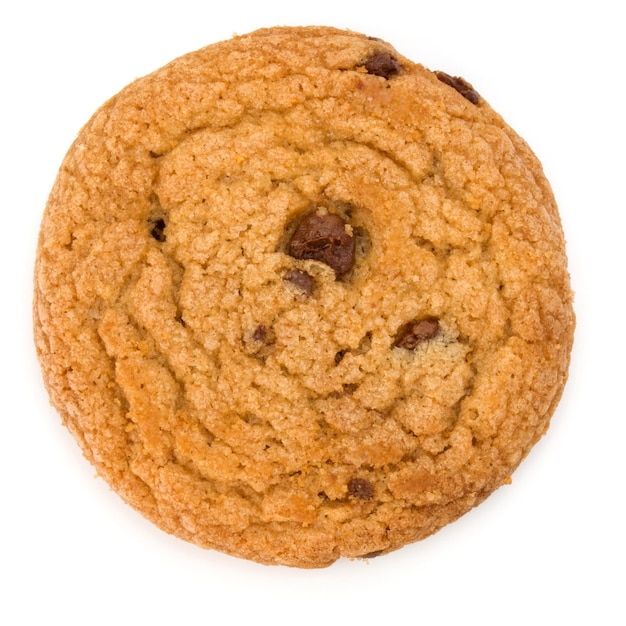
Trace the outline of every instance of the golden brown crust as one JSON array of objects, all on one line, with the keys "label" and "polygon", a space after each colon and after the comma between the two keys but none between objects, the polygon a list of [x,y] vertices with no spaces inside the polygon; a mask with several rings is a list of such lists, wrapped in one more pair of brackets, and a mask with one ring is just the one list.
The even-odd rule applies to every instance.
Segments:
[{"label": "golden brown crust", "polygon": [[[462,515],[504,483],[546,429],[566,380],[574,323],[563,236],[554,199],[537,158],[467,82],[440,76],[402,57],[385,42],[350,32],[321,27],[266,29],[191,53],[125,88],[93,116],[67,154],[45,210],[37,256],[34,311],[36,346],[52,402],[98,472],[128,502],[163,529],[200,545],[266,563],[320,568],[339,558],[383,553],[425,537]],[[316,250],[353,245],[353,259],[337,268]],[[312,225],[304,235],[296,228],[310,215]]]}]

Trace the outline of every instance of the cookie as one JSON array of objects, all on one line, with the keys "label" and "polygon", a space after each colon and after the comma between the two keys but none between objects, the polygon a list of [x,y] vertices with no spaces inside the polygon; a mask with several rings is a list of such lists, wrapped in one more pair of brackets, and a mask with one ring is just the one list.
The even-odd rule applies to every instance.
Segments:
[{"label": "cookie", "polygon": [[380,39],[325,27],[264,29],[195,51],[132,83],[102,106],[82,130],[63,162],[43,216],[35,270],[34,324],[37,352],[52,403],[100,476],[127,502],[162,529],[197,545],[268,564],[323,568],[341,557],[366,557],[386,553],[426,537],[473,508],[504,483],[547,429],[566,380],[575,324],[563,235],[554,196],[533,152],[466,80],[413,63]]}]

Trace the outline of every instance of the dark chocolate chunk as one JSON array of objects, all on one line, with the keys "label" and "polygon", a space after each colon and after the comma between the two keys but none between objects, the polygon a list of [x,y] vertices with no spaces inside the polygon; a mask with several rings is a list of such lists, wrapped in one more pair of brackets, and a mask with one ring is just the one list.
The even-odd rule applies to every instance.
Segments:
[{"label": "dark chocolate chunk", "polygon": [[391,54],[381,51],[375,51],[364,61],[362,65],[366,70],[370,74],[382,77],[388,80],[400,73],[403,67]]},{"label": "dark chocolate chunk", "polygon": [[440,81],[450,86],[472,103],[476,105],[480,100],[480,95],[473,88],[471,84],[461,77],[455,77],[441,71],[436,71],[435,74]]},{"label": "dark chocolate chunk", "polygon": [[349,481],[348,486],[348,491],[349,495],[360,499],[369,500],[373,497],[374,493],[373,485],[367,480],[359,478],[354,478]]},{"label": "dark chocolate chunk", "polygon": [[337,215],[329,213],[320,214],[316,212],[308,215],[299,223],[289,243],[289,254],[296,259],[313,259],[324,263],[334,270],[337,278],[341,278],[353,267],[355,259],[355,248],[356,238],[353,233],[346,228],[347,224]]},{"label": "dark chocolate chunk", "polygon": [[283,279],[292,284],[307,297],[311,294],[314,288],[315,282],[314,278],[306,272],[296,269],[290,269],[284,274]]},{"label": "dark chocolate chunk", "polygon": [[160,218],[152,223],[152,227],[150,233],[153,238],[159,242],[164,242],[166,239],[165,232],[166,222]]},{"label": "dark chocolate chunk", "polygon": [[398,332],[393,346],[410,350],[414,350],[419,344],[436,336],[439,331],[439,323],[436,318],[431,317],[419,320],[413,320],[402,326]]}]

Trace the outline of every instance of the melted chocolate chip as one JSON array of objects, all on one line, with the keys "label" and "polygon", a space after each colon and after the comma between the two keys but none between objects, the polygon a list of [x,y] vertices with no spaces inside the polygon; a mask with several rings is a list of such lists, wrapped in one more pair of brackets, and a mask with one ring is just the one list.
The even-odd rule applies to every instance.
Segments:
[{"label": "melted chocolate chip", "polygon": [[354,478],[349,481],[348,486],[348,491],[349,495],[360,499],[369,500],[373,497],[374,493],[373,485],[367,480],[359,478]]},{"label": "melted chocolate chip", "polygon": [[284,274],[283,279],[293,285],[307,297],[311,295],[315,285],[315,281],[313,277],[306,272],[296,269],[290,269]]},{"label": "melted chocolate chip", "polygon": [[452,87],[465,98],[475,105],[480,101],[480,95],[473,88],[471,84],[461,77],[455,77],[441,71],[436,71],[435,74],[440,81]]},{"label": "melted chocolate chip", "polygon": [[403,67],[391,54],[381,51],[375,51],[364,61],[362,65],[369,74],[379,76],[384,78],[387,80],[399,74]]},{"label": "melted chocolate chip", "polygon": [[356,238],[352,232],[348,232],[347,225],[339,216],[329,213],[311,213],[302,220],[297,227],[289,243],[289,254],[296,259],[313,259],[324,263],[334,270],[337,278],[341,278],[353,267],[355,259]]},{"label": "melted chocolate chip", "polygon": [[416,349],[419,344],[436,336],[439,331],[439,323],[437,319],[432,317],[419,320],[413,320],[402,326],[396,336],[394,346],[410,350]]},{"label": "melted chocolate chip", "polygon": [[152,224],[152,228],[150,232],[151,236],[156,240],[161,243],[165,241],[166,237],[164,232],[166,225],[165,221],[162,219],[158,219]]}]

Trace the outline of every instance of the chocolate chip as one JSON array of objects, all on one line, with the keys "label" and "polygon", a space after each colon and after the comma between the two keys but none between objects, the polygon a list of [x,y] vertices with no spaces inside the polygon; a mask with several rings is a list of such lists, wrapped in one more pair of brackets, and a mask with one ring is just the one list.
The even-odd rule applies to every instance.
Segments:
[{"label": "chocolate chip", "polygon": [[349,481],[348,486],[348,491],[349,495],[356,497],[360,499],[369,500],[373,497],[374,493],[373,485],[367,480],[359,478],[354,478]]},{"label": "chocolate chip", "polygon": [[335,354],[334,361],[337,366],[343,359],[347,351],[348,350],[340,350]]},{"label": "chocolate chip", "polygon": [[267,335],[266,327],[263,325],[259,325],[256,329],[252,335],[252,339],[255,341],[261,342],[265,342]]},{"label": "chocolate chip", "polygon": [[314,288],[315,282],[314,278],[306,272],[296,269],[290,269],[284,274],[283,279],[293,285],[307,297],[310,296]]},{"label": "chocolate chip", "polygon": [[357,354],[366,354],[371,349],[372,341],[372,334],[369,330],[363,337],[360,341],[356,351]]},{"label": "chocolate chip", "polygon": [[152,227],[150,233],[153,238],[159,242],[163,242],[167,239],[164,232],[166,225],[165,221],[162,219],[158,219],[152,223]]},{"label": "chocolate chip", "polygon": [[435,318],[432,317],[419,320],[413,320],[402,326],[398,332],[393,346],[410,350],[414,350],[419,344],[436,336],[439,331],[439,321]]},{"label": "chocolate chip", "polygon": [[452,87],[464,97],[472,103],[476,105],[480,100],[480,95],[473,88],[471,84],[461,77],[455,77],[441,71],[436,71],[435,74],[440,81]]},{"label": "chocolate chip", "polygon": [[276,336],[272,327],[259,324],[254,330],[250,329],[242,338],[243,346],[246,354],[258,360],[264,364],[267,358],[276,350]]},{"label": "chocolate chip", "polygon": [[367,73],[385,78],[387,80],[399,74],[403,67],[391,54],[381,51],[375,51],[363,62],[362,66],[366,69]]},{"label": "chocolate chip", "polygon": [[335,272],[336,278],[340,278],[348,272],[354,266],[356,238],[345,222],[336,214],[315,212],[308,215],[299,223],[289,243],[289,254],[296,259],[313,259],[324,263],[332,268]]},{"label": "chocolate chip", "polygon": [[397,59],[396,59],[387,52],[383,52],[382,50],[375,50],[360,66],[365,68],[368,74],[372,74],[375,76],[380,76],[386,80],[392,78],[400,73],[404,69]]},{"label": "chocolate chip", "polygon": [[385,552],[382,550],[376,550],[378,551],[373,551],[366,554],[361,555],[359,558],[366,559],[375,558],[380,556]]}]

